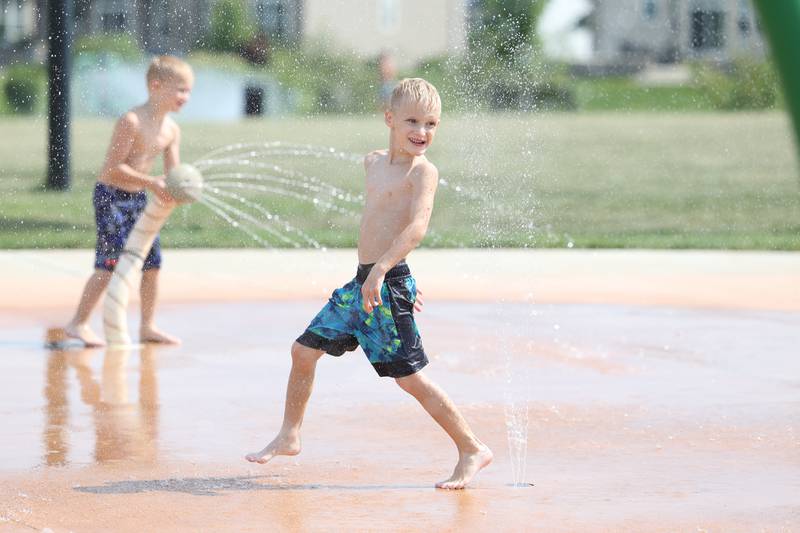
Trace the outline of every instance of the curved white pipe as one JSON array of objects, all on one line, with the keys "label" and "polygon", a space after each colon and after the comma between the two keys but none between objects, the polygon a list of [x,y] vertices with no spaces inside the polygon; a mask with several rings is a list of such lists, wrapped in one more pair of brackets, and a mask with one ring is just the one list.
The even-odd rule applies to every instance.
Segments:
[{"label": "curved white pipe", "polygon": [[146,257],[157,235],[174,208],[176,204],[165,204],[157,197],[153,196],[149,198],[144,211],[132,229],[114,269],[104,302],[103,321],[106,340],[109,345],[131,345],[131,339],[128,331],[127,316],[127,310],[131,288],[135,279],[140,272]]},{"label": "curved white pipe", "polygon": [[[113,272],[104,301],[103,318],[105,336],[108,345],[131,345],[126,316],[130,293],[134,280],[140,272],[149,251],[156,237],[174,208],[176,203],[166,204],[155,196],[150,196],[143,212],[131,230]],[[200,199],[203,191],[203,176],[194,166],[184,163],[173,168],[166,177],[166,187],[172,197],[179,203],[191,203]]]}]

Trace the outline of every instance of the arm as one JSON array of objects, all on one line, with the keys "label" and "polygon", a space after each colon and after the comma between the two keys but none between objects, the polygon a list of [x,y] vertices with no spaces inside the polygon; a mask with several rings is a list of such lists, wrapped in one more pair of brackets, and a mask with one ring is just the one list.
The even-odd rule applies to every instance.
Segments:
[{"label": "arm", "polygon": [[174,126],[174,137],[172,143],[170,143],[164,152],[164,172],[166,176],[172,169],[180,164],[180,156],[179,152],[180,140],[180,129],[176,123]]},{"label": "arm", "polygon": [[101,176],[104,181],[112,185],[124,188],[144,188],[148,189],[165,201],[173,201],[166,190],[163,176],[153,176],[140,172],[132,167],[127,163],[138,127],[138,119],[133,113],[128,113],[117,122],[112,137],[101,172]]},{"label": "arm", "polygon": [[379,258],[362,286],[363,307],[366,312],[370,313],[376,305],[382,305],[380,291],[386,272],[419,245],[426,233],[432,212],[435,193],[438,183],[438,172],[433,165],[426,165],[419,171],[414,173],[410,178],[412,185],[411,218],[409,223],[401,233],[396,237],[387,251]]}]

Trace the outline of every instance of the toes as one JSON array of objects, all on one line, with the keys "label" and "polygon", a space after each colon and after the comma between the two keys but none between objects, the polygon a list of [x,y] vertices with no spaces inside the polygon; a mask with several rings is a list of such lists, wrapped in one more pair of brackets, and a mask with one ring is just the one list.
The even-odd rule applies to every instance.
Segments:
[{"label": "toes", "polygon": [[249,462],[261,464],[266,464],[269,460],[269,458],[256,454],[249,454],[245,456],[245,459]]}]

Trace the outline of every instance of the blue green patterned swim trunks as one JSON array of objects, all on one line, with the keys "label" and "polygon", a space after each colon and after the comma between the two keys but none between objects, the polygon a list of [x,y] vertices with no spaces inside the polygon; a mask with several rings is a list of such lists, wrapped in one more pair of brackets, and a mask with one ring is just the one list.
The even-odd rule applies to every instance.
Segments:
[{"label": "blue green patterned swim trunks", "polygon": [[361,288],[373,265],[359,265],[355,279],[333,292],[328,302],[312,321],[296,342],[311,348],[322,350],[334,356],[340,356],[346,351],[353,351],[360,345],[379,376],[398,378],[416,373],[428,363],[414,318],[413,306],[416,299],[416,284],[407,265],[403,260],[387,272],[381,291],[382,304],[368,314],[363,310]]}]

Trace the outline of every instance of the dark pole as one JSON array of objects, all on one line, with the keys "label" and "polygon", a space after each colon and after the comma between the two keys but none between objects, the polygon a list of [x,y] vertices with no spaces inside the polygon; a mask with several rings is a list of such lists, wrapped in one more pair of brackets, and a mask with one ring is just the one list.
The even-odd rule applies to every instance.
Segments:
[{"label": "dark pole", "polygon": [[48,0],[48,40],[49,44],[48,59],[49,92],[48,97],[48,118],[49,136],[47,189],[65,190],[70,187],[70,102],[69,84],[71,64],[71,45],[72,37],[71,26],[73,19],[73,0]]}]

